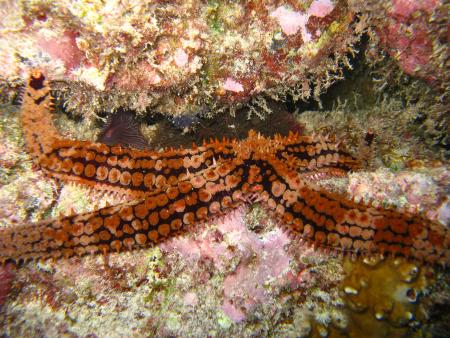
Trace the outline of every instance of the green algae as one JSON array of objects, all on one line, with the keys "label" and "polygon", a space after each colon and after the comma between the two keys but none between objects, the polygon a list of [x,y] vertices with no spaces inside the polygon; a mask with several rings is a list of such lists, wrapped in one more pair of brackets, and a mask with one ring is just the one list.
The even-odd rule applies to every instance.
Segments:
[{"label": "green algae", "polygon": [[224,27],[222,22],[220,18],[220,14],[221,2],[218,0],[209,0],[208,2],[208,6],[206,9],[206,16],[208,25],[215,34],[219,34],[224,32]]},{"label": "green algae", "polygon": [[227,315],[222,312],[224,311],[218,311],[217,316],[217,322],[220,327],[221,328],[225,330],[229,329],[233,324],[233,322]]},{"label": "green algae", "polygon": [[176,284],[174,279],[170,279],[165,277],[161,277],[159,272],[165,265],[164,258],[161,251],[159,247],[154,247],[145,252],[145,257],[146,263],[145,268],[147,272],[146,276],[149,282],[149,288],[150,292],[144,297],[144,302],[151,303],[155,301],[155,297],[161,297],[164,299],[163,302],[167,307],[168,296],[176,291]]},{"label": "green algae", "polygon": [[166,316],[167,316],[167,320],[165,321],[165,325],[167,325],[167,328],[172,331],[176,331],[180,329],[182,326],[182,322],[181,324],[179,315],[176,314],[172,312],[173,313],[167,313]]}]

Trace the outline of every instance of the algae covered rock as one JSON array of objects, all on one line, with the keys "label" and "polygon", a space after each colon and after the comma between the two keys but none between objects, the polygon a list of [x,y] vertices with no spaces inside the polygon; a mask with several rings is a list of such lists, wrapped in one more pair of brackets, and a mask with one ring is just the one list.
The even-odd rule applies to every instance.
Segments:
[{"label": "algae covered rock", "polygon": [[173,115],[195,113],[207,106],[218,111],[250,102],[255,106],[265,106],[262,95],[279,99],[291,94],[297,99],[319,94],[341,76],[342,67],[348,64],[347,54],[354,52],[354,46],[365,27],[365,17],[357,18],[358,4],[348,1],[315,0],[286,2],[262,1],[239,2],[219,1],[198,2],[194,1],[76,1],[59,0],[51,2],[37,1],[2,2],[3,22],[0,27],[2,48],[0,56],[3,62],[0,73],[7,97],[12,85],[22,73],[32,66],[42,67],[60,85],[67,109],[88,116],[103,111],[109,111],[124,107],[142,112],[149,110]]}]

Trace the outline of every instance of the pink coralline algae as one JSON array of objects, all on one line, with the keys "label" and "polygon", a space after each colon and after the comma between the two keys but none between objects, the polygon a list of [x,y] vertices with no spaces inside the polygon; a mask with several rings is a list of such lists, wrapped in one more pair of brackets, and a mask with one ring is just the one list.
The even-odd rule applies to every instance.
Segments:
[{"label": "pink coralline algae", "polygon": [[179,67],[183,67],[183,66],[187,65],[187,64],[189,60],[189,56],[183,49],[179,48],[175,51],[174,60],[175,64]]},{"label": "pink coralline algae", "polygon": [[[279,288],[286,285],[290,285],[290,280],[282,277],[289,271],[291,256],[285,248],[290,242],[289,238],[279,227],[259,235],[246,228],[243,211],[237,211],[217,223],[217,228],[211,229],[200,236],[175,238],[161,245],[162,250],[168,253],[176,253],[192,267],[200,265],[206,261],[212,262],[216,270],[226,274],[223,283],[223,293],[224,297],[222,307],[224,313],[235,322],[239,322],[247,318],[257,306],[267,301],[272,293],[269,288]],[[186,293],[184,300],[186,304],[197,303],[196,294]],[[210,276],[198,275],[199,281]]]},{"label": "pink coralline algae", "polygon": [[411,212],[424,211],[428,218],[437,220],[445,224],[449,224],[448,211],[448,204],[446,200],[446,194],[443,188],[448,185],[450,178],[448,170],[441,168],[435,168],[426,173],[410,171],[406,171],[394,174],[386,170],[381,169],[371,173],[355,173],[350,175],[350,181],[348,187],[348,193],[356,198],[374,202],[374,204],[392,206],[403,208],[408,207]]},{"label": "pink coralline algae", "polygon": [[282,29],[284,33],[288,35],[292,35],[296,34],[299,29],[302,28],[303,38],[306,40],[310,33],[306,33],[306,22],[307,16],[303,14],[289,10],[282,6],[283,7],[278,7],[275,11],[271,13],[272,17],[276,18]]},{"label": "pink coralline algae", "polygon": [[[239,244],[244,256],[235,271],[224,279],[224,301],[222,307],[223,311],[232,319],[237,322],[245,319],[248,313],[252,311],[257,304],[260,304],[268,299],[269,292],[265,286],[272,279],[280,278],[289,266],[290,259],[285,251],[284,247],[289,241],[286,235],[279,229],[268,234],[262,239],[245,229],[242,238],[239,234],[239,241],[244,240]],[[237,236],[236,232],[230,236]]]},{"label": "pink coralline algae", "polygon": [[425,11],[431,13],[436,7],[436,6],[440,4],[440,0],[422,0],[418,1],[406,0],[392,0],[392,16],[399,18],[407,19],[411,16],[416,12],[421,11]]},{"label": "pink coralline algae", "polygon": [[391,8],[387,13],[387,17],[382,27],[379,32],[381,42],[391,56],[398,60],[399,65],[406,74],[416,76],[425,80],[429,83],[433,85],[447,78],[446,71],[441,65],[445,64],[440,58],[445,57],[448,41],[447,25],[445,23],[448,19],[448,14],[442,1],[436,0],[425,0],[421,1],[409,0],[393,0]]},{"label": "pink coralline algae", "polygon": [[231,78],[227,78],[224,84],[223,88],[226,90],[234,92],[243,92],[244,90],[244,88],[241,83],[238,82]]},{"label": "pink coralline algae", "polygon": [[72,31],[64,31],[61,36],[50,38],[43,38],[39,39],[37,43],[39,47],[46,51],[53,59],[62,61],[64,64],[66,70],[66,74],[75,69],[79,67],[82,63],[86,63],[86,59],[84,53],[78,48],[76,40],[77,36],[77,33]]},{"label": "pink coralline algae", "polygon": [[315,16],[321,18],[325,17],[331,13],[331,12],[334,8],[332,1],[328,0],[315,0],[311,5],[308,10],[308,14],[311,16]]},{"label": "pink coralline algae", "polygon": [[315,0],[308,9],[306,13],[303,13],[290,10],[283,6],[278,7],[277,9],[270,14],[271,17],[276,18],[281,27],[283,32],[287,35],[295,35],[300,29],[302,34],[302,39],[307,42],[311,40],[311,35],[308,30],[306,26],[311,16],[314,16],[318,18],[321,18],[325,17],[331,13],[334,7],[330,0]]}]

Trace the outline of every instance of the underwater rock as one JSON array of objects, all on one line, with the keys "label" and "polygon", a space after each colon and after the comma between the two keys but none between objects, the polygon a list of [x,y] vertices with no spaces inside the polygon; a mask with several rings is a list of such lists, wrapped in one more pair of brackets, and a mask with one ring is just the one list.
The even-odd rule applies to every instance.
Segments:
[{"label": "underwater rock", "polygon": [[426,0],[422,1],[408,0],[392,0],[391,8],[388,10],[386,18],[378,31],[381,42],[381,46],[397,61],[400,67],[405,73],[422,79],[426,81],[434,87],[439,87],[448,82],[449,79],[448,72],[445,67],[445,61],[448,56],[448,7],[443,1],[437,0]]},{"label": "underwater rock", "polygon": [[60,0],[49,3],[43,0],[29,2],[4,1],[0,6],[1,15],[0,86],[2,100],[10,100],[20,78],[32,67],[39,66],[56,81],[67,110],[91,118],[101,111],[114,111],[122,107],[146,114],[148,110],[169,115],[179,115],[197,111],[199,107],[208,106],[210,115],[226,110],[232,111],[245,104],[265,108],[264,96],[278,100],[291,96],[294,100],[316,98],[338,79],[342,79],[344,68],[354,67],[348,57],[357,53],[356,47],[363,33],[371,30],[371,42],[376,55],[385,49],[405,73],[424,79],[434,86],[443,86],[448,80],[445,65],[448,21],[445,4],[437,0],[417,1],[407,0],[394,0],[384,3],[373,1],[351,0],[334,1],[328,0],[274,2],[269,0],[235,3],[217,0],[205,3],[168,1],[148,4],[144,1],[130,3],[113,0],[103,1],[76,1]]},{"label": "underwater rock", "polygon": [[[222,273],[231,268],[232,272],[227,274],[223,282],[223,290],[224,298],[221,309],[233,322],[239,322],[247,318],[248,314],[253,312],[256,306],[267,301],[271,293],[268,288],[270,281],[277,281],[273,284],[279,287],[288,282],[281,277],[288,269],[291,258],[284,248],[290,242],[288,236],[279,229],[257,234],[247,229],[244,221],[245,213],[238,211],[218,222],[217,230],[208,232],[197,238],[175,238],[161,245],[163,252],[178,254],[196,269],[206,261],[211,261],[215,268]],[[231,260],[235,262],[234,267],[228,266]]]},{"label": "underwater rock", "polygon": [[402,171],[395,174],[385,169],[381,168],[374,172],[368,173],[360,172],[350,174],[347,192],[359,200],[370,201],[376,205],[385,206],[395,206],[398,208],[407,208],[414,212],[421,211],[426,213],[427,217],[440,221],[444,225],[448,224],[447,195],[445,188],[449,183],[449,171],[444,167],[439,167],[416,171],[408,170]]},{"label": "underwater rock", "polygon": [[359,5],[354,1],[340,1],[322,0],[276,3],[268,0],[238,3],[222,1],[199,2],[157,1],[150,4],[144,1],[130,3],[113,0],[103,1],[76,1],[59,0],[51,3],[39,1],[17,3],[9,1],[2,3],[3,23],[0,27],[2,48],[0,58],[9,61],[0,67],[1,82],[9,83],[33,66],[40,66],[54,80],[58,80],[55,87],[63,90],[66,109],[86,117],[102,111],[113,111],[122,107],[143,113],[148,109],[170,115],[178,115],[183,112],[198,111],[198,107],[206,105],[216,110],[233,109],[243,104],[263,105],[262,94],[279,99],[291,94],[295,99],[317,96],[340,77],[343,65],[349,66],[347,54],[352,52],[366,24],[364,18],[360,18],[356,27],[355,20]]}]

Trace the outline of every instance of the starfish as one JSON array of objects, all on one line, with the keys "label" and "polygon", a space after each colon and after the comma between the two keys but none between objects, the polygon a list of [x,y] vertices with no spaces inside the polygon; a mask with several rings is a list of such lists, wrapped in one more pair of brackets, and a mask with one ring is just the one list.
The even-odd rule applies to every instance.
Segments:
[{"label": "starfish", "polygon": [[85,141],[67,140],[61,137],[52,122],[53,103],[49,83],[41,70],[32,70],[24,92],[21,116],[27,148],[36,165],[49,177],[66,182],[75,182],[99,190],[114,192],[129,197],[127,202],[86,213],[62,217],[35,224],[28,224],[0,229],[0,262],[66,257],[77,255],[136,249],[150,246],[187,231],[194,225],[222,215],[249,200],[256,198],[267,207],[289,233],[298,236],[322,249],[365,254],[383,253],[408,257],[421,261],[446,265],[450,262],[450,232],[446,227],[411,213],[383,209],[353,201],[345,196],[326,191],[314,183],[310,178],[317,175],[342,175],[358,168],[358,162],[329,138],[322,136],[302,136],[292,133],[287,136],[276,135],[269,139],[251,130],[245,140],[212,140],[190,149],[169,149],[159,152]]}]

